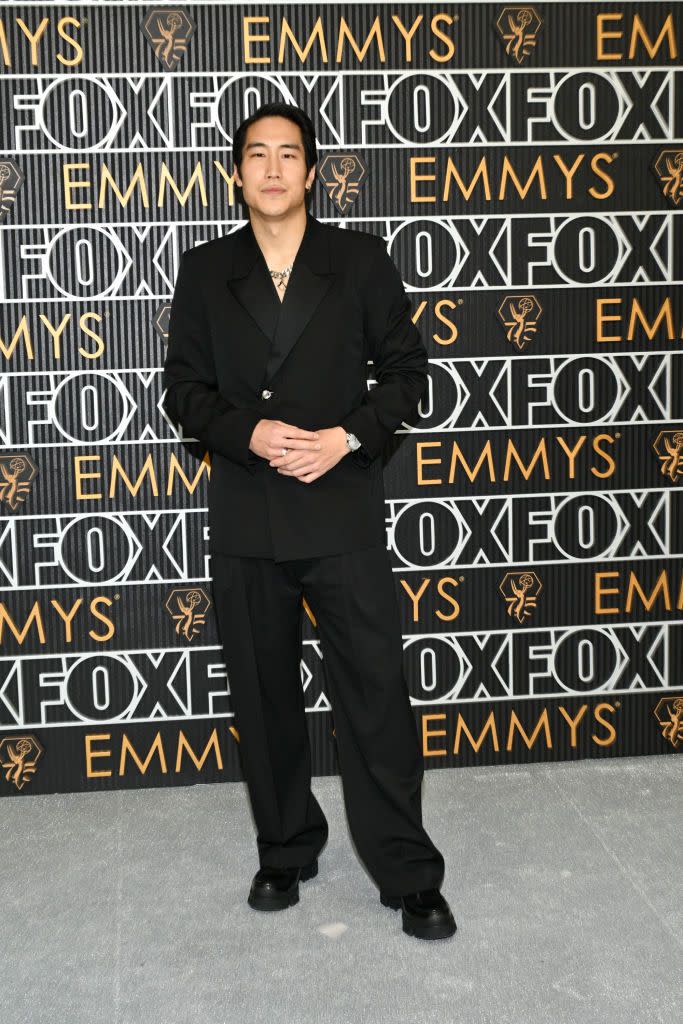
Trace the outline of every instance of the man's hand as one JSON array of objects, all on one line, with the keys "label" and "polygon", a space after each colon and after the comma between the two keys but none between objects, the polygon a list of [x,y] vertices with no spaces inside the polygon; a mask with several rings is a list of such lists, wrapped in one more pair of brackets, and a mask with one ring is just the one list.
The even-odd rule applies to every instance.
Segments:
[{"label": "man's hand", "polygon": [[321,448],[317,432],[309,431],[284,422],[280,420],[264,419],[258,421],[252,433],[248,448],[262,458],[270,460],[282,455],[282,448],[310,453]]},{"label": "man's hand", "polygon": [[[349,451],[346,441],[346,431],[340,426],[323,429],[317,432],[304,431],[276,421],[265,421],[283,426],[291,432],[288,439],[276,444],[277,452],[269,459],[269,464],[282,474],[293,476],[305,483],[310,483],[325,473],[340,461]],[[290,449],[282,456],[282,446]],[[306,438],[318,439],[310,443]]]}]

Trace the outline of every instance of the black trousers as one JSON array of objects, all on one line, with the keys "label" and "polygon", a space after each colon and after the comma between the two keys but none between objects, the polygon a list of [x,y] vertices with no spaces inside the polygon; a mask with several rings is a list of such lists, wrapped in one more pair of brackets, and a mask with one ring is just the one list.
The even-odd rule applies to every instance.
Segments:
[{"label": "black trousers", "polygon": [[212,554],[213,597],[240,744],[240,758],[255,821],[260,866],[299,867],[318,856],[328,837],[328,822],[311,789],[311,757],[300,668],[302,652],[302,595],[315,615],[322,652],[326,690],[332,708],[346,813],[357,851],[376,884],[394,895],[442,885],[445,861],[422,826],[421,787],[424,771],[418,735],[405,677],[398,606],[388,551],[380,546],[331,556],[276,562],[272,559]]}]

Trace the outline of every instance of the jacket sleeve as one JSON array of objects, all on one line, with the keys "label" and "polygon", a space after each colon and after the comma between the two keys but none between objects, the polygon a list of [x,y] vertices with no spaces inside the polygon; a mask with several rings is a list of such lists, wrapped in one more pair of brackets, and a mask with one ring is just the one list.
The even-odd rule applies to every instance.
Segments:
[{"label": "jacket sleeve", "polygon": [[199,285],[188,266],[187,251],[181,257],[171,306],[166,357],[163,369],[162,383],[165,389],[162,404],[172,421],[181,425],[185,436],[195,438],[205,445],[206,450],[218,453],[251,470],[260,460],[249,448],[252,432],[261,417],[260,412],[237,407],[225,399],[218,390],[208,323]]},{"label": "jacket sleeve", "polygon": [[341,420],[341,427],[355,434],[362,446],[347,456],[355,459],[360,466],[368,466],[381,452],[388,439],[413,411],[428,386],[428,355],[420,334],[411,317],[411,305],[398,270],[387,250],[384,241],[380,237],[372,267],[364,288],[366,334],[377,383],[364,397],[362,404]]}]

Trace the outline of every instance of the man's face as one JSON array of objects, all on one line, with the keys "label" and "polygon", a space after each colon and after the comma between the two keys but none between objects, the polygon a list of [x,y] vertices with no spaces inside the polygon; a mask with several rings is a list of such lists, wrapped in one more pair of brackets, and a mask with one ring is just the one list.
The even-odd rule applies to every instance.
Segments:
[{"label": "man's face", "polygon": [[311,185],[315,176],[315,165],[307,175],[304,150],[299,126],[287,119],[276,115],[262,118],[248,127],[242,154],[241,174],[234,167],[235,181],[242,187],[243,197],[248,207],[266,218],[280,219],[301,206],[304,202],[306,186]]}]

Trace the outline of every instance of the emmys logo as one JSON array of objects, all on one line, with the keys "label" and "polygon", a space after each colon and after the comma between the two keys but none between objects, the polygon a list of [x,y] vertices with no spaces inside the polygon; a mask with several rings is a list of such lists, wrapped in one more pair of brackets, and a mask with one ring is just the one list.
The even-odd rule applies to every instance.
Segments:
[{"label": "emmys logo", "polygon": [[0,740],[0,763],[4,772],[6,781],[14,784],[17,789],[21,790],[25,784],[31,780],[31,776],[35,773],[38,760],[44,751],[42,747],[33,735],[8,738],[6,737]]},{"label": "emmys logo", "polygon": [[675,697],[664,697],[657,704],[653,712],[661,728],[663,738],[670,742],[674,749],[678,749],[683,742],[683,695]]},{"label": "emmys logo", "polygon": [[14,160],[8,159],[0,161],[0,221],[9,213],[11,208],[16,201],[17,193],[24,180],[24,176],[18,165]]},{"label": "emmys logo", "polygon": [[527,343],[533,339],[542,310],[538,301],[532,294],[519,296],[505,296],[498,310],[498,315],[506,329],[506,338],[521,351]]},{"label": "emmys logo", "polygon": [[168,340],[168,331],[169,327],[171,304],[163,304],[156,312],[153,319],[153,325],[156,332],[160,338],[165,344]]},{"label": "emmys logo", "polygon": [[8,505],[12,510],[16,510],[20,502],[24,502],[30,490],[30,485],[37,473],[37,467],[30,457],[22,454],[14,455],[0,455],[0,501]]},{"label": "emmys logo", "polygon": [[187,48],[187,44],[195,29],[195,23],[183,8],[155,8],[147,14],[142,24],[142,30],[154,49],[155,55],[166,71],[174,71],[185,55]]},{"label": "emmys logo", "polygon": [[652,446],[659,457],[661,473],[675,483],[683,476],[683,429],[674,431],[661,431]]},{"label": "emmys logo", "polygon": [[496,22],[496,27],[506,44],[505,49],[506,54],[513,56],[518,64],[522,64],[534,47],[541,24],[541,20],[533,7],[526,6],[518,7],[504,7]]},{"label": "emmys logo", "polygon": [[519,573],[507,573],[499,585],[500,590],[507,604],[507,614],[514,617],[521,623],[530,617],[537,603],[537,598],[542,586],[540,580],[534,572],[530,571]]},{"label": "emmys logo", "polygon": [[337,155],[328,155],[324,157],[320,165],[318,173],[330,198],[335,204],[341,213],[346,213],[355,200],[359,192],[361,183],[367,175],[367,168],[363,161],[354,154],[345,153]]},{"label": "emmys logo", "polygon": [[662,194],[678,206],[683,200],[683,149],[671,150],[662,150],[655,162],[654,169],[662,185]]},{"label": "emmys logo", "polygon": [[165,603],[165,608],[176,623],[175,631],[177,635],[183,635],[189,642],[200,633],[200,627],[204,626],[205,616],[211,602],[202,588],[193,588],[189,589],[174,589],[170,594]]}]

